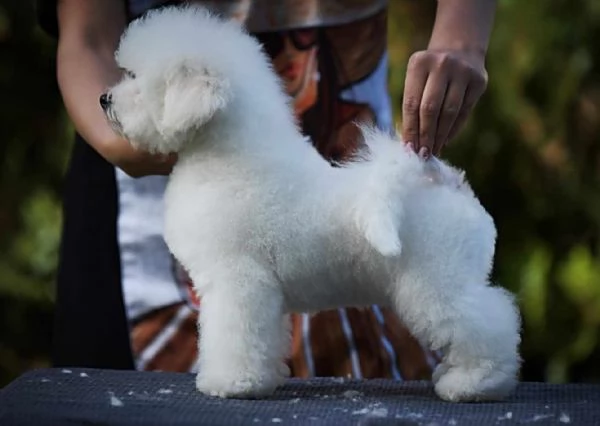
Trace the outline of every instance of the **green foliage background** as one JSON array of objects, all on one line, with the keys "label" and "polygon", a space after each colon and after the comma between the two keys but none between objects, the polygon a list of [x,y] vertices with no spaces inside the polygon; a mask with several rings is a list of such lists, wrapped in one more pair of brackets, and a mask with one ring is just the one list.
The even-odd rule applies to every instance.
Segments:
[{"label": "green foliage background", "polygon": [[[524,320],[524,380],[572,381],[600,381],[600,264],[599,260],[600,224],[600,41],[600,3],[596,0],[499,0],[499,8],[488,60],[489,87],[464,133],[443,155],[465,169],[476,191],[497,222],[499,236],[494,279],[517,293]],[[72,131],[61,102],[55,81],[55,43],[36,26],[32,2],[17,0],[1,0],[0,9],[0,387],[25,370],[49,364],[54,284],[61,223],[60,203],[62,179],[69,154]],[[392,0],[390,24],[390,87],[397,112],[400,106],[406,62],[411,52],[426,45],[435,11],[435,1]]]}]

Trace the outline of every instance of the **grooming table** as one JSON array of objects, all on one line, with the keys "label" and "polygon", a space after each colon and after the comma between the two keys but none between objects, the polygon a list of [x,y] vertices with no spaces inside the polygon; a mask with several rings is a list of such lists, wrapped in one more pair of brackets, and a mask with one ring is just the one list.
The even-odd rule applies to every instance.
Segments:
[{"label": "grooming table", "polygon": [[81,369],[42,369],[28,372],[0,391],[0,425],[107,425],[144,425],[272,425],[276,424],[293,425],[469,425],[475,426],[524,424],[541,425],[600,425],[600,385],[556,385],[537,383],[521,383],[515,395],[506,401],[494,403],[449,403],[438,400],[429,382],[397,382],[389,380],[369,380],[365,381],[323,378],[308,380],[291,379],[270,398],[259,400],[225,400],[203,396],[195,390],[195,377],[189,374]]}]

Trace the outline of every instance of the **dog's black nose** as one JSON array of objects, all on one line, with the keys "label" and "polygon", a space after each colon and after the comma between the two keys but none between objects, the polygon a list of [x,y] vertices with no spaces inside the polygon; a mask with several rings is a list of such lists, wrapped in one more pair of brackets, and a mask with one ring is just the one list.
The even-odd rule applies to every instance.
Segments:
[{"label": "dog's black nose", "polygon": [[99,99],[100,104],[103,110],[106,110],[109,106],[111,102],[111,96],[105,93],[101,95]]}]

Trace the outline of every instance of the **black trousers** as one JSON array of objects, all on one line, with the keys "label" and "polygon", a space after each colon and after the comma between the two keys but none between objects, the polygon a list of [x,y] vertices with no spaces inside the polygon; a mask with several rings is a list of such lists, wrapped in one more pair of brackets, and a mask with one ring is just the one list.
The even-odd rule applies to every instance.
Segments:
[{"label": "black trousers", "polygon": [[129,332],[125,312],[121,286],[119,249],[117,239],[118,195],[114,167],[106,161],[81,138],[77,135],[64,187],[63,226],[58,273],[52,361],[55,367],[76,367],[122,369],[134,368],[129,339]]}]

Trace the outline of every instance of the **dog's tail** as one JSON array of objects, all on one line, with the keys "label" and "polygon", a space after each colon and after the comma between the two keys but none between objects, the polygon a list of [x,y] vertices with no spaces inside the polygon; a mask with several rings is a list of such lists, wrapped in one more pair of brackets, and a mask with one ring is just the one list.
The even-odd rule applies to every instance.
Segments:
[{"label": "dog's tail", "polygon": [[387,257],[397,257],[402,253],[401,229],[404,212],[403,204],[407,192],[413,189],[418,180],[423,180],[424,162],[398,139],[385,132],[370,127],[362,126],[362,131],[366,144],[353,161],[345,165],[351,175],[352,207],[353,220],[358,229],[376,251]]}]

